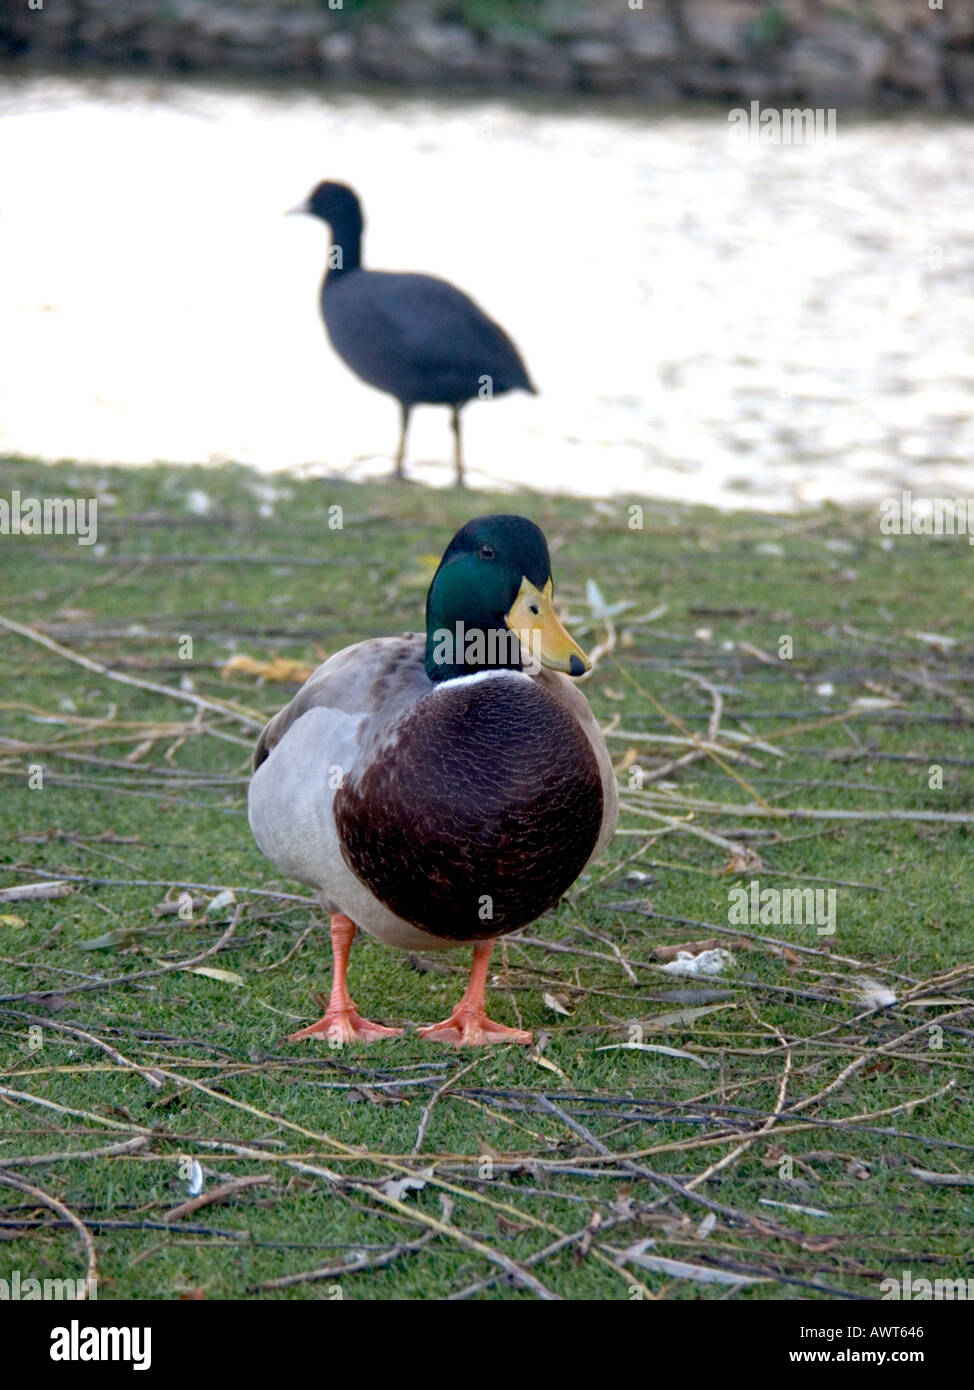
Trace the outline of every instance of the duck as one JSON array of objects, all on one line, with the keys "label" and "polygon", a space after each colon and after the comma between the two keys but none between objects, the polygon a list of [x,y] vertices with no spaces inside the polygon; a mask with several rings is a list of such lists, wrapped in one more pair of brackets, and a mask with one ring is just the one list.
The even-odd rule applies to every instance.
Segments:
[{"label": "duck", "polygon": [[447,281],[430,275],[366,270],[362,265],[363,212],[357,193],[345,184],[325,180],[316,186],[306,200],[289,212],[310,215],[330,225],[332,242],[320,294],[320,307],[328,337],[338,356],[362,381],[396,398],[400,408],[400,432],[394,475],[403,481],[406,441],[411,411],[419,404],[447,405],[451,410],[456,486],[465,486],[460,410],[473,398],[489,399],[517,389],[538,394],[511,337],[466,294]]},{"label": "duck", "polygon": [[289,1041],[323,1037],[332,1045],[381,1040],[404,1032],[361,1016],[346,985],[349,954],[357,929],[390,947],[409,952],[473,948],[467,989],[447,1019],[419,1028],[420,1038],[462,1046],[532,1042],[531,1032],[489,1020],[484,1002],[490,958],[498,939],[531,923],[557,903],[613,836],[618,814],[618,787],[604,735],[577,681],[592,665],[555,613],[549,548],[541,528],[523,515],[495,514],[473,518],[456,532],[439,561],[427,594],[425,631],[372,638],[341,649],[320,665],[258,736],[248,794],[248,817],[258,847],[281,874],[309,886],[330,923],[334,975],[327,1010],[320,1020],[289,1035]]}]

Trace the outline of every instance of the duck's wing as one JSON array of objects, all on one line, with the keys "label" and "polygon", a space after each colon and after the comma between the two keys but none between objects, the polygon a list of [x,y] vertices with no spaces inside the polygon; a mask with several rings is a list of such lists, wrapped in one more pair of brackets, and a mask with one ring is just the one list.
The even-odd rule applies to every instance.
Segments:
[{"label": "duck's wing", "polygon": [[340,904],[340,910],[350,913],[356,890],[342,856],[335,823],[334,802],[338,790],[376,755],[400,718],[432,687],[423,664],[425,637],[416,633],[401,637],[373,639],[341,650],[317,669],[291,701],[266,726],[258,739],[248,797],[248,816],[258,846],[281,873],[317,888],[321,901]]},{"label": "duck's wing", "polygon": [[342,649],[317,668],[293,698],[266,724],[259,737],[253,757],[253,771],[257,770],[300,720],[312,710],[330,710],[353,718],[386,723],[405,710],[431,687],[423,665],[425,638],[420,634],[405,634],[401,637],[371,639]]}]

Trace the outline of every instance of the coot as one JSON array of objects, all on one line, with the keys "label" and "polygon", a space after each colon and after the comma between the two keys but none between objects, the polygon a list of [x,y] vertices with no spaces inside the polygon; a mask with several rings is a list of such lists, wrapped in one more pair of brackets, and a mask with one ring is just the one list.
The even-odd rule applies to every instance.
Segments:
[{"label": "coot", "polygon": [[467,295],[445,280],[426,275],[365,270],[361,263],[363,216],[358,196],[346,184],[320,182],[306,202],[291,211],[311,214],[330,224],[333,239],[320,298],[322,314],[331,343],[344,362],[365,382],[395,397],[400,403],[401,425],[395,472],[402,479],[408,422],[414,405],[425,404],[449,405],[454,439],[457,486],[464,486],[460,410],[473,398],[489,399],[517,388],[536,394],[518,350],[503,329],[487,316]]}]

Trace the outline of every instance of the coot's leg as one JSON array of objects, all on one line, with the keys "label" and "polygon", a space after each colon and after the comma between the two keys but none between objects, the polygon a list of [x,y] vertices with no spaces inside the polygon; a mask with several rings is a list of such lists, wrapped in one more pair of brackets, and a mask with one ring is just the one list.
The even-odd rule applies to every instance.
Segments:
[{"label": "coot's leg", "polygon": [[464,488],[465,484],[463,460],[460,415],[462,404],[451,407],[451,425],[454,436],[454,451],[456,474],[455,485],[459,488]]},{"label": "coot's leg", "polygon": [[400,405],[401,417],[401,430],[395,466],[395,478],[405,481],[405,476],[403,467],[405,454],[406,440],[411,409],[411,405],[401,401]]}]

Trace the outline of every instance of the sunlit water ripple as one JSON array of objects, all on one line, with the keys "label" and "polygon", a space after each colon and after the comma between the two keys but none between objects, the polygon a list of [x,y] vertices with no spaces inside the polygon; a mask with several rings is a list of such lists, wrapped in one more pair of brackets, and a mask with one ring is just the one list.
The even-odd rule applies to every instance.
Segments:
[{"label": "sunlit water ripple", "polygon": [[[368,265],[440,273],[470,292],[515,338],[543,394],[472,404],[464,415],[471,479],[604,495],[620,492],[784,509],[819,500],[875,500],[907,486],[936,496],[974,495],[974,125],[948,117],[840,122],[836,141],[809,147],[752,146],[732,139],[724,110],[656,114],[611,106],[328,94],[165,81],[6,77],[0,103],[0,451],[111,462],[243,460],[266,470],[309,465],[366,476],[387,470],[397,431],[396,404],[354,380],[326,344],[316,305],[327,235],[319,223],[281,216],[322,176],[350,181],[364,197]],[[448,413],[428,408],[415,414],[410,449],[413,477],[443,484],[451,479]]]}]

